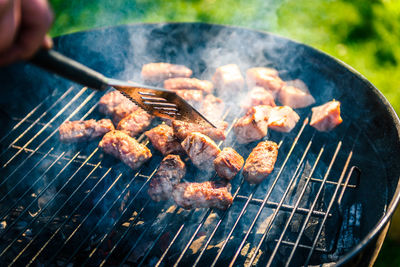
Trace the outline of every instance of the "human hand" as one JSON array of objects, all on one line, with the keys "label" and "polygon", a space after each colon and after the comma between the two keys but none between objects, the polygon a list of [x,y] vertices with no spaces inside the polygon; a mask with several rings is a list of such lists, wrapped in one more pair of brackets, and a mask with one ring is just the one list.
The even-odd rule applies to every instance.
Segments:
[{"label": "human hand", "polygon": [[30,58],[40,47],[51,48],[52,44],[51,38],[45,34],[51,26],[53,15],[47,0],[0,0],[0,65],[8,64],[18,60]]}]

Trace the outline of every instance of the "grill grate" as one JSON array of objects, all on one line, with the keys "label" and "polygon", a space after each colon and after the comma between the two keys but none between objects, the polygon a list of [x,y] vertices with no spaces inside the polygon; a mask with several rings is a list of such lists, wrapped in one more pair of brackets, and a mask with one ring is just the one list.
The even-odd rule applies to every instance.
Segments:
[{"label": "grill grate", "polygon": [[[275,134],[272,140],[279,140],[280,153],[275,170],[271,176],[268,184],[249,185],[237,177],[233,183],[234,204],[228,210],[221,212],[214,209],[185,211],[171,203],[154,203],[147,196],[146,189],[162,158],[155,153],[150,162],[134,173],[126,167],[101,153],[95,144],[67,146],[57,141],[58,126],[66,120],[100,116],[95,111],[100,94],[83,88],[70,87],[67,91],[48,96],[23,118],[15,118],[16,124],[7,135],[0,139],[0,144],[6,149],[0,154],[1,174],[0,190],[5,192],[0,200],[1,230],[0,261],[13,265],[56,262],[61,265],[73,262],[78,264],[115,265],[133,264],[158,266],[164,263],[175,266],[189,264],[196,266],[204,262],[212,266],[223,264],[247,264],[282,265],[280,254],[286,253],[285,266],[298,265],[298,254],[305,254],[301,264],[307,265],[312,263],[314,254],[331,253],[335,248],[340,225],[340,205],[347,188],[356,189],[360,181],[349,183],[353,176],[359,179],[359,169],[350,165],[357,137],[348,144],[346,138],[346,130],[336,144],[332,145],[329,137],[323,138],[308,126],[308,116],[297,129],[296,136]],[[321,245],[326,237],[325,229],[330,221],[337,225],[332,233],[330,245]],[[230,123],[229,133],[236,118],[228,108],[224,116]],[[313,238],[306,239],[310,224],[314,224]],[[138,141],[147,144],[147,138],[143,134]],[[298,228],[294,235],[292,227],[296,224]],[[349,123],[345,129],[354,127]],[[271,252],[266,256],[266,250]]]}]

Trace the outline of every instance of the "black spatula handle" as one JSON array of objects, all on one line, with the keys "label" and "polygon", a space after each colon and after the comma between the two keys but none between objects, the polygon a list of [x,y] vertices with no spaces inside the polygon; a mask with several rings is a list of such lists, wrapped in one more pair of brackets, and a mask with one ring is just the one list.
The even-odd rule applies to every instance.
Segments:
[{"label": "black spatula handle", "polygon": [[59,53],[54,50],[50,50],[40,49],[34,56],[34,57],[29,61],[39,67],[59,75],[63,77],[91,88],[99,90],[104,90],[109,87],[107,78],[100,73],[97,72],[72,59],[65,56]]}]

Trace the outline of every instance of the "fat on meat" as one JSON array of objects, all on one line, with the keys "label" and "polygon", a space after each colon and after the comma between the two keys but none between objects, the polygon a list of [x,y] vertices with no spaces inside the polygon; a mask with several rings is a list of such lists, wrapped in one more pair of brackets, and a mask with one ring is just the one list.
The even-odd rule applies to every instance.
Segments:
[{"label": "fat on meat", "polygon": [[241,107],[247,110],[248,109],[254,106],[262,105],[266,105],[274,107],[276,105],[273,94],[269,91],[263,88],[264,87],[255,86],[248,92],[246,97],[245,98],[241,103]]},{"label": "fat on meat", "polygon": [[178,155],[167,155],[161,162],[156,172],[152,178],[149,185],[148,193],[151,198],[155,201],[161,201],[170,199],[174,188],[180,181],[184,176],[186,172],[186,168],[184,163]]},{"label": "fat on meat", "polygon": [[216,172],[219,176],[228,180],[232,180],[241,169],[243,167],[244,161],[243,157],[236,151],[233,148],[229,147],[225,147],[218,155],[214,161],[214,167]]},{"label": "fat on meat", "polygon": [[207,136],[198,132],[193,132],[186,137],[181,144],[186,153],[189,157],[194,165],[199,169],[208,171],[212,170],[214,166],[213,163],[214,160],[221,151],[213,140]]},{"label": "fat on meat", "polygon": [[123,132],[116,130],[107,133],[103,137],[99,144],[99,148],[100,146],[106,154],[107,153],[119,159],[131,168],[136,169],[150,159],[152,155],[150,150],[144,145],[139,143],[136,139]]},{"label": "fat on meat", "polygon": [[312,108],[312,115],[310,123],[311,126],[322,132],[329,131],[333,129],[343,122],[343,120],[340,115],[340,101],[333,100],[322,105]]},{"label": "fat on meat", "polygon": [[249,88],[253,88],[254,86],[258,86],[262,87],[271,92],[276,98],[280,90],[285,84],[285,82],[281,80],[276,69],[262,67],[258,67],[254,68],[251,68],[247,70],[246,75],[246,80],[248,87]]},{"label": "fat on meat", "polygon": [[114,126],[110,119],[102,119],[97,121],[93,119],[88,120],[66,121],[59,126],[60,141],[65,142],[72,142],[89,141],[102,136],[108,132],[114,130]]},{"label": "fat on meat", "polygon": [[290,107],[286,106],[277,106],[270,109],[270,111],[268,121],[268,127],[272,130],[278,131],[281,132],[290,132],[296,125],[300,118],[298,114]]},{"label": "fat on meat", "polygon": [[236,64],[229,64],[217,68],[212,78],[212,81],[217,91],[219,96],[228,96],[239,92],[243,89],[244,85],[244,79],[239,68]]},{"label": "fat on meat", "polygon": [[233,203],[233,198],[231,194],[227,185],[220,184],[216,182],[212,181],[207,181],[202,183],[181,183],[176,186],[172,193],[175,203],[185,209],[202,208],[216,208],[221,210],[225,210]]},{"label": "fat on meat", "polygon": [[142,79],[146,82],[153,83],[153,84],[160,83],[169,78],[184,77],[189,78],[192,74],[192,70],[185,66],[161,62],[155,63],[150,63],[143,65],[142,69],[141,74]]},{"label": "fat on meat", "polygon": [[174,154],[181,154],[185,153],[178,139],[174,135],[172,127],[166,124],[161,124],[145,132],[145,135],[148,137],[154,148],[161,152],[163,155]]},{"label": "fat on meat", "polygon": [[254,141],[259,140],[266,136],[268,132],[268,124],[270,111],[272,107],[265,105],[259,105],[261,106],[256,106],[249,109],[245,116],[239,118],[237,122],[233,125],[233,130],[235,133],[237,142],[240,144],[246,144]]},{"label": "fat on meat", "polygon": [[117,130],[123,131],[132,137],[134,137],[145,130],[151,123],[153,117],[148,113],[144,110],[140,108],[137,109],[137,110],[122,119],[119,123],[117,127]]},{"label": "fat on meat", "polygon": [[199,124],[180,121],[175,120],[171,122],[174,134],[179,140],[184,140],[190,133],[195,132],[199,132],[207,136],[216,141],[225,140],[226,138],[226,130],[228,126],[228,122],[221,121],[217,124],[215,128],[207,124]]},{"label": "fat on meat", "polygon": [[271,141],[262,141],[254,148],[246,160],[243,170],[243,175],[246,181],[252,184],[259,184],[273,171],[275,163],[277,159],[278,153],[278,146],[275,142]]},{"label": "fat on meat", "polygon": [[205,80],[200,80],[196,78],[187,78],[177,77],[179,78],[174,78],[168,79],[164,81],[164,87],[165,89],[174,90],[179,90],[183,89],[188,90],[199,90],[203,92],[208,94],[212,92],[214,86],[213,86],[212,82]]}]

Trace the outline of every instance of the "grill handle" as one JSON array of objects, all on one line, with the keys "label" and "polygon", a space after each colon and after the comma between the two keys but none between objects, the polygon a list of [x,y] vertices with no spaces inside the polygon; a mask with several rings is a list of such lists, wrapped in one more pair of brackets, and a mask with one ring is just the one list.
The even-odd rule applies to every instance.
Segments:
[{"label": "grill handle", "polygon": [[104,90],[109,87],[108,83],[108,79],[102,74],[91,69],[86,66],[51,49],[50,50],[40,49],[30,60],[30,62],[37,66],[41,68],[59,75],[63,77],[88,87],[99,90]]}]

